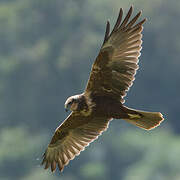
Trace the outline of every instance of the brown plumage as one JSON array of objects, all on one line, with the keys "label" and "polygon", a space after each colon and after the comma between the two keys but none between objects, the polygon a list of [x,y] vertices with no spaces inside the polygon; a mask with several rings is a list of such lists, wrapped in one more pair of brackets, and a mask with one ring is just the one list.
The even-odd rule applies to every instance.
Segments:
[{"label": "brown plumage", "polygon": [[61,172],[69,162],[82,151],[104,131],[108,128],[109,122],[114,118],[119,119],[123,119],[132,124],[144,129],[149,130],[159,125],[163,120],[162,114],[158,112],[147,112],[131,109],[123,105],[126,93],[133,83],[135,74],[138,67],[138,58],[140,55],[142,40],[142,33],[143,28],[142,26],[146,19],[142,19],[139,23],[135,24],[141,13],[140,11],[131,21],[130,19],[132,12],[132,6],[122,22],[123,11],[120,9],[119,15],[111,34],[110,31],[110,24],[108,20],[104,40],[104,41],[99,53],[93,65],[87,85],[84,93],[68,98],[65,104],[65,109],[69,108],[72,112],[61,125],[57,128],[53,137],[44,154],[42,164],[45,164],[45,169],[51,167],[52,172],[56,170],[56,164]]}]

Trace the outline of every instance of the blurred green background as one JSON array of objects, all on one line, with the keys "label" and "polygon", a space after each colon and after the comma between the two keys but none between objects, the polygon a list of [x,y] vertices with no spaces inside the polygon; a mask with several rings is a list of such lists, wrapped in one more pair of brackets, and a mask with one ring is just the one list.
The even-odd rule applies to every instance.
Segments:
[{"label": "blurred green background", "polygon": [[[180,0],[152,0],[148,1],[142,0],[65,0],[0,0],[0,180],[77,180],[81,179],[86,180],[180,180],[180,131],[179,106],[180,100],[179,96],[180,88],[180,10]],[[120,120],[111,122],[109,129],[96,141],[69,164],[62,174],[58,172],[53,174],[44,170],[40,165],[42,155],[56,127],[64,120],[67,115],[64,110],[64,102],[68,96],[82,92],[86,84],[92,64],[102,43],[105,29],[106,20],[110,18],[111,26],[115,23],[120,6],[126,13],[130,6],[134,4],[134,14],[143,9],[143,18],[147,17],[148,21],[144,25],[143,47],[140,59],[140,68],[136,76],[136,81],[126,97],[126,106],[143,110],[159,111],[164,114],[165,120],[160,127],[148,132],[137,128]]]}]

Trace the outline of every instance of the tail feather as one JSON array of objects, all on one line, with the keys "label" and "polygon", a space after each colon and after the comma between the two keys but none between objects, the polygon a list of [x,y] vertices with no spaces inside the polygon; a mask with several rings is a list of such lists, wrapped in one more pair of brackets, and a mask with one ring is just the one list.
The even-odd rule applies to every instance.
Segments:
[{"label": "tail feather", "polygon": [[134,113],[128,113],[129,117],[128,119],[123,119],[130,123],[141,128],[148,130],[150,130],[160,125],[160,123],[164,120],[163,115],[159,112],[150,112],[135,110],[129,109]]}]

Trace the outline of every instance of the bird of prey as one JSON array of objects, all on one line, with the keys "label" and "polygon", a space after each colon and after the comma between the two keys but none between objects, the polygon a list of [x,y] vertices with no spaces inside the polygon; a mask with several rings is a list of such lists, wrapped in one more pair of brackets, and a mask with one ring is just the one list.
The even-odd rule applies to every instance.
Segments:
[{"label": "bird of prey", "polygon": [[45,169],[50,167],[53,173],[56,169],[56,165],[58,165],[59,170],[63,171],[65,165],[76,156],[78,156],[85,148],[108,128],[109,122],[113,119],[122,119],[128,122],[146,130],[149,130],[156,127],[164,120],[162,114],[159,112],[149,112],[131,109],[123,105],[124,101],[124,97],[129,89],[132,85],[135,78],[136,71],[138,68],[138,58],[140,55],[142,40],[143,23],[147,20],[144,19],[138,23],[136,23],[141,14],[141,10],[137,15],[132,18],[131,17],[133,9],[132,5],[122,22],[123,11],[121,7],[116,23],[110,33],[110,24],[107,20],[105,35],[103,43],[99,53],[92,67],[90,75],[85,91],[81,94],[69,97],[65,103],[65,109],[70,109],[72,112],[56,130],[43,156],[42,164],[45,164]]}]

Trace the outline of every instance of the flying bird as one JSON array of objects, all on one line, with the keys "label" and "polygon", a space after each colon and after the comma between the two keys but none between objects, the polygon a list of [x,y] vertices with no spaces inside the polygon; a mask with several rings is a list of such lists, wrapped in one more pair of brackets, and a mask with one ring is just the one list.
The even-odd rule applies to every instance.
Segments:
[{"label": "flying bird", "polygon": [[81,94],[69,97],[65,103],[65,110],[71,110],[72,112],[56,130],[43,156],[42,164],[44,164],[47,170],[50,166],[53,173],[56,169],[56,165],[60,169],[58,170],[63,171],[65,165],[66,165],[73,159],[77,156],[93,141],[107,129],[109,124],[112,119],[122,119],[128,122],[146,130],[149,130],[156,127],[164,120],[162,114],[159,112],[149,112],[137,110],[129,108],[124,105],[124,98],[127,92],[132,85],[135,78],[136,71],[138,68],[138,58],[140,55],[142,40],[143,23],[147,20],[144,19],[138,23],[136,23],[142,12],[140,11],[137,15],[132,18],[131,17],[133,9],[132,5],[122,22],[123,11],[121,7],[116,23],[110,33],[110,24],[108,20],[107,22],[104,40],[99,53],[93,64],[88,82],[84,92]]}]

